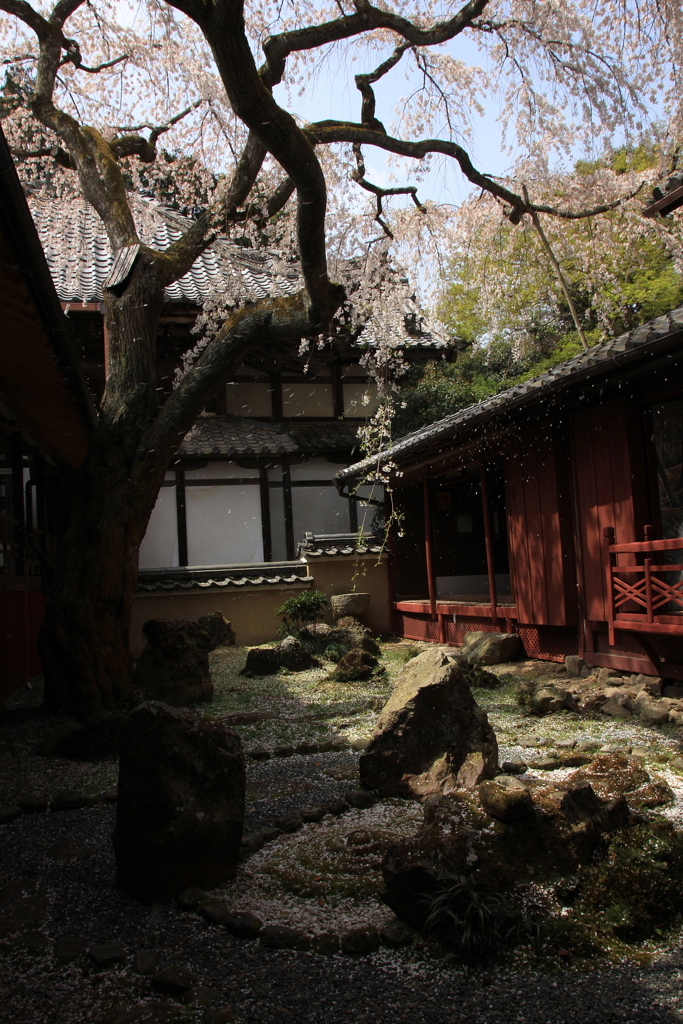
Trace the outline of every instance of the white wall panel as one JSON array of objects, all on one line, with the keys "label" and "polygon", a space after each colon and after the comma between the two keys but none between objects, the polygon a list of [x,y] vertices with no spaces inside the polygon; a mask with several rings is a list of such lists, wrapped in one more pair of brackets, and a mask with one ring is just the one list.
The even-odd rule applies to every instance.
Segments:
[{"label": "white wall panel", "polygon": [[[369,417],[375,412],[379,404],[376,386],[371,380],[366,383],[358,382],[344,382],[342,386],[343,391],[344,415],[352,417]],[[366,395],[368,400],[366,405],[364,402]]]},{"label": "white wall panel", "polygon": [[304,539],[305,532],[322,533],[337,533],[349,531],[349,507],[347,499],[340,497],[334,485],[326,487],[292,487],[292,494],[294,537],[295,545]]},{"label": "white wall panel", "polygon": [[235,462],[225,461],[213,461],[208,463],[205,467],[198,469],[185,469],[185,481],[208,479],[217,479],[254,478],[256,481],[259,477],[259,470],[239,467]]},{"label": "white wall panel", "polygon": [[250,485],[240,485],[211,487],[195,486],[186,488],[186,505],[188,548],[188,561],[190,565],[213,565],[237,563],[250,563],[263,561],[263,551],[259,487]]},{"label": "white wall panel", "polygon": [[311,457],[306,462],[291,465],[290,473],[292,482],[308,480],[332,480],[335,475],[343,467],[339,464],[331,463],[324,457]]},{"label": "white wall panel", "polygon": [[270,383],[264,382],[238,382],[226,384],[226,413],[241,416],[272,416],[272,388]]},{"label": "white wall panel", "polygon": [[176,496],[175,487],[163,487],[160,491],[148,525],[147,531],[140,547],[139,560],[139,568],[158,568],[175,567],[179,565],[178,550]]},{"label": "white wall panel", "polygon": [[282,400],[283,416],[288,417],[308,416],[313,417],[330,417],[334,416],[332,384],[326,383],[312,383],[286,383],[282,385]]},{"label": "white wall panel", "polygon": [[284,509],[284,490],[280,487],[269,487],[270,503],[272,557],[273,561],[283,561],[287,559],[286,539]]}]

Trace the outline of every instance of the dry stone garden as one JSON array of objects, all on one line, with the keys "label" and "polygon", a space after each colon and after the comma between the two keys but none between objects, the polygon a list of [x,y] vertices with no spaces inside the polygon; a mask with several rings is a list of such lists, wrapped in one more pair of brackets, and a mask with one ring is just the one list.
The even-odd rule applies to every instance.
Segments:
[{"label": "dry stone garden", "polygon": [[[679,1021],[683,1004],[683,961],[678,950],[683,898],[683,702],[674,684],[602,671],[590,673],[576,658],[565,665],[523,660],[516,638],[470,636],[461,650],[371,636],[358,620],[359,608],[341,607],[334,626],[310,625],[304,633],[248,652],[214,621],[193,630],[189,645],[177,632],[153,625],[148,631],[149,698],[120,727],[110,722],[87,727],[31,713],[40,689],[23,693],[0,725],[1,977],[10,994],[0,1018],[14,1021],[125,1022],[415,1021],[442,1022]],[[173,652],[197,665],[203,682],[189,707],[168,696],[190,689],[158,668]]]}]

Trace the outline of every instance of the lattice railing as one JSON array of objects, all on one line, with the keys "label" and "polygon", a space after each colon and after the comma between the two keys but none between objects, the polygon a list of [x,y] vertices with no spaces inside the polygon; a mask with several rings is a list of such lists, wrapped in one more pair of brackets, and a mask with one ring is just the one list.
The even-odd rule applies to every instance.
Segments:
[{"label": "lattice railing", "polygon": [[642,542],[614,544],[614,529],[608,528],[603,531],[607,544],[607,612],[610,637],[609,641],[613,646],[615,627],[648,632],[683,634],[683,537],[659,540],[647,539]]}]

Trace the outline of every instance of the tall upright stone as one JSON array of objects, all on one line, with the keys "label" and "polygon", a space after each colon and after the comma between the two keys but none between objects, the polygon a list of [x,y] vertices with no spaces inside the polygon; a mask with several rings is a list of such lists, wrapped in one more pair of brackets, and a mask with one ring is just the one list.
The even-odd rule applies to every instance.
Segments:
[{"label": "tall upright stone", "polygon": [[113,838],[119,887],[142,903],[167,902],[189,886],[213,887],[234,876],[238,862],[245,808],[245,766],[240,737],[221,725],[150,700],[138,706],[122,724],[120,736],[120,760],[116,822]]},{"label": "tall upright stone", "polygon": [[378,790],[384,796],[411,796],[421,799],[461,788],[470,788],[497,774],[498,749],[495,734],[484,712],[475,701],[466,678],[457,662],[440,649],[425,652],[410,660],[397,678],[393,693],[381,713],[375,733],[366,751],[360,758],[360,779],[365,788]]}]

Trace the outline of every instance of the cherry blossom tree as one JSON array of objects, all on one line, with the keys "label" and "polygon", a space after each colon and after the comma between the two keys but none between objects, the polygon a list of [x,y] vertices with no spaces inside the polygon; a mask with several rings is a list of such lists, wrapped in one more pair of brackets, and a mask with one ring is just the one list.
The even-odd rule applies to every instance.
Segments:
[{"label": "cherry blossom tree", "polygon": [[[369,306],[389,316],[390,296],[382,296],[388,247],[421,262],[425,281],[444,253],[452,211],[420,195],[426,173],[450,163],[514,225],[528,218],[574,219],[619,208],[627,190],[596,178],[592,190],[554,205],[523,186],[528,175],[505,182],[477,166],[472,156],[475,123],[486,102],[497,99],[505,143],[528,168],[548,168],[576,152],[656,133],[678,140],[681,12],[674,0],[394,0],[320,0],[251,0],[148,0],[135,8],[107,0],[58,0],[53,7],[21,0],[0,0],[4,62],[18,88],[6,96],[7,129],[24,166],[50,159],[75,180],[103,221],[122,280],[105,295],[104,313],[109,339],[107,379],[97,427],[75,485],[41,637],[48,701],[82,717],[95,715],[132,696],[128,636],[139,548],[167,466],[196,416],[257,340],[279,347],[326,335],[346,296],[333,258],[355,257],[354,305],[360,317]],[[189,362],[172,393],[160,405],[155,376],[155,336],[166,287],[183,275],[219,234],[262,237],[276,218],[282,249],[295,251],[303,283],[298,294],[249,302],[237,295]],[[155,166],[162,141],[214,171],[203,183],[207,201],[182,238],[163,252],[142,243],[130,200],[129,183]],[[338,82],[355,60],[359,116],[307,122],[296,114],[298,97],[324,68],[335,66]],[[378,185],[366,171],[365,153],[389,154],[399,175],[415,174],[406,184]],[[27,148],[17,127],[28,116],[39,131],[38,144]],[[380,89],[396,99],[385,111],[377,99]],[[401,75],[409,92],[399,97]]]}]

